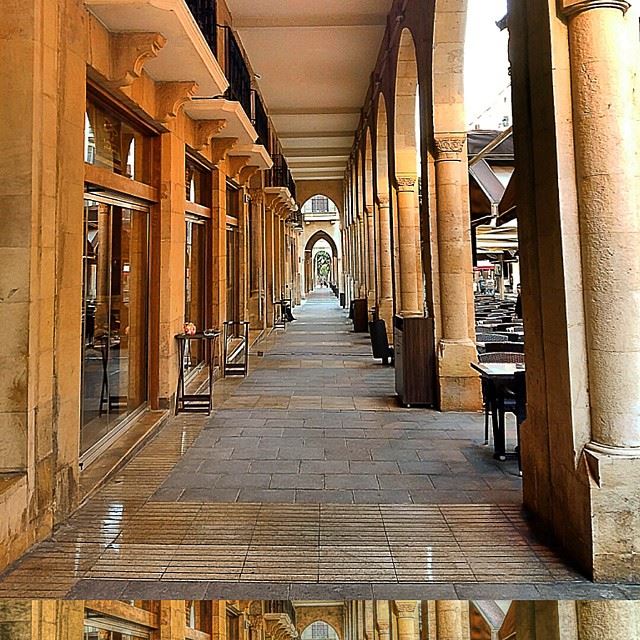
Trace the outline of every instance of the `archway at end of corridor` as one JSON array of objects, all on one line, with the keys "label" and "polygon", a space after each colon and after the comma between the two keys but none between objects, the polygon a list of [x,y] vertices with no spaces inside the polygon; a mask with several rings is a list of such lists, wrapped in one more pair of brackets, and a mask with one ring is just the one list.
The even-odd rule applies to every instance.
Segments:
[{"label": "archway at end of corridor", "polygon": [[317,620],[307,625],[300,635],[301,640],[340,640],[340,636],[335,628],[331,625],[323,620]]},{"label": "archway at end of corridor", "polygon": [[319,287],[331,288],[335,294],[337,290],[339,267],[339,251],[336,242],[327,231],[321,229],[312,234],[305,244],[304,277],[304,289],[305,295]]}]

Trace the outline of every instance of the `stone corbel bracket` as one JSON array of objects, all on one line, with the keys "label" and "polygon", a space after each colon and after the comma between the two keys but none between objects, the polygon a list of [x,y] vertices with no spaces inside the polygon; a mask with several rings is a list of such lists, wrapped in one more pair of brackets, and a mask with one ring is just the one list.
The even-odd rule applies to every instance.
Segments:
[{"label": "stone corbel bracket", "polygon": [[199,120],[194,123],[194,149],[199,152],[210,145],[213,138],[221,132],[226,125],[226,120]]},{"label": "stone corbel bracket", "polygon": [[156,84],[156,119],[160,122],[165,125],[176,118],[181,108],[192,99],[198,88],[197,83],[188,81],[183,82],[162,82]]},{"label": "stone corbel bracket", "polygon": [[158,56],[161,50],[167,44],[167,40],[161,33],[133,32],[120,32],[110,34],[111,66],[109,84],[116,89],[124,89],[130,86],[136,79],[140,78],[145,64],[149,60]]},{"label": "stone corbel bracket", "polygon": [[227,156],[227,175],[237,182],[240,183],[240,177],[241,173],[247,166],[251,160],[251,156]]},{"label": "stone corbel bracket", "polygon": [[210,145],[211,159],[212,164],[217,165],[224,160],[229,152],[238,144],[238,138],[213,138]]},{"label": "stone corbel bracket", "polygon": [[257,166],[253,165],[248,165],[241,170],[237,180],[240,185],[244,186],[248,185],[251,178],[261,169]]},{"label": "stone corbel bracket", "polygon": [[294,640],[298,637],[298,633],[288,614],[284,613],[268,613],[263,616],[265,625],[265,629],[268,637],[274,640]]}]

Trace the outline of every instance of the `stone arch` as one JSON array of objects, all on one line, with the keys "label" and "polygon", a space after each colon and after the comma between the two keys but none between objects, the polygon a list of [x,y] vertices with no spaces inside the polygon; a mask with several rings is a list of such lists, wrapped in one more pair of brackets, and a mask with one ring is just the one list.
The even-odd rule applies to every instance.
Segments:
[{"label": "stone arch", "polygon": [[400,36],[396,69],[395,90],[395,118],[394,135],[395,169],[396,179],[407,177],[418,178],[418,152],[420,143],[416,135],[416,104],[419,84],[418,79],[418,62],[414,37],[409,27],[404,27]]},{"label": "stone arch", "polygon": [[343,605],[332,605],[328,606],[314,605],[308,606],[296,607],[296,627],[300,636],[309,626],[315,622],[324,622],[334,629],[337,634],[339,639],[342,640],[344,636],[344,618],[345,614]]},{"label": "stone arch", "polygon": [[340,254],[336,243],[329,233],[322,229],[319,229],[309,237],[305,245],[304,256],[304,286],[305,294],[312,290],[314,286],[314,277],[315,267],[313,251],[316,244],[322,240],[327,242],[331,251],[331,280],[330,284],[336,285],[338,281]]},{"label": "stone arch", "polygon": [[338,202],[337,202],[329,195],[322,190],[318,190],[318,191],[309,195],[305,199],[300,208],[301,212],[307,204],[309,202],[314,198],[319,196],[327,198],[327,200],[335,206],[340,217],[341,213],[341,208]]},{"label": "stone arch", "polygon": [[316,623],[321,622],[325,624],[336,633],[337,637],[341,639],[341,634],[339,630],[332,624],[321,617],[318,617],[317,619],[310,622],[299,633],[299,637],[301,638],[303,633],[312,625]]},{"label": "stone arch", "polygon": [[400,37],[396,62],[394,129],[395,184],[397,188],[397,222],[394,221],[394,237],[397,241],[398,253],[398,269],[396,279],[396,291],[400,291],[400,314],[406,316],[421,316],[424,310],[424,279],[421,254],[422,250],[421,218],[419,208],[419,179],[421,171],[419,156],[422,145],[416,130],[416,123],[422,123],[422,117],[418,110],[419,72],[415,41],[412,32],[408,27],[403,27]]},{"label": "stone arch", "polygon": [[312,251],[316,243],[320,240],[326,240],[330,246],[333,253],[333,257],[335,258],[339,255],[337,246],[334,240],[326,231],[322,230],[318,230],[309,238],[305,246],[305,251]]}]

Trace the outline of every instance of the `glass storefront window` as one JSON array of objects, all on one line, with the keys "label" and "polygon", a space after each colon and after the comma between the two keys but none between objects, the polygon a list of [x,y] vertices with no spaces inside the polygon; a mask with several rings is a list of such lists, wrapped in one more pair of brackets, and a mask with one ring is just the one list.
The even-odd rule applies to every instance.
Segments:
[{"label": "glass storefront window", "polygon": [[102,440],[147,401],[148,313],[148,210],[142,207],[85,199],[83,277],[83,340],[81,406],[81,453],[85,453]]},{"label": "glass storefront window", "polygon": [[[185,322],[194,323],[199,332],[207,328],[206,301],[206,246],[207,228],[206,221],[193,217],[187,217],[186,222],[185,267],[185,309],[184,316]],[[188,344],[189,348],[185,355],[186,360],[185,369],[193,369],[204,361],[204,344],[199,341],[190,341]]]},{"label": "glass storefront window", "polygon": [[150,183],[151,137],[131,123],[118,113],[94,97],[88,96],[85,117],[85,162],[109,170],[116,174],[130,178],[143,183]]},{"label": "glass storefront window", "polygon": [[142,631],[121,629],[123,630],[109,629],[107,624],[98,626],[94,626],[90,621],[84,624],[84,631],[83,640],[147,640],[151,635]]}]

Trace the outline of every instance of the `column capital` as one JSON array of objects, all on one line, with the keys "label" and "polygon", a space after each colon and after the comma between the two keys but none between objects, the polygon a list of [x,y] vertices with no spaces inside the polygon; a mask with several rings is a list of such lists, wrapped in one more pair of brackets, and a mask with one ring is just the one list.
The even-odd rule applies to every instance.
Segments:
[{"label": "column capital", "polygon": [[265,200],[264,193],[262,188],[249,188],[249,194],[253,203],[257,205],[262,205]]},{"label": "column capital", "polygon": [[581,13],[591,10],[600,9],[619,9],[625,14],[632,4],[626,0],[561,0],[561,11],[565,17],[570,18]]},{"label": "column capital", "polygon": [[434,137],[434,141],[436,153],[436,160],[459,160],[462,153],[467,139],[466,134],[447,133],[445,134],[436,134]]},{"label": "column capital", "polygon": [[395,600],[394,603],[397,615],[401,618],[406,617],[412,617],[415,615],[417,606],[417,601],[405,600]]},{"label": "column capital", "polygon": [[388,195],[378,195],[377,198],[377,202],[379,207],[382,208],[389,208],[390,204],[390,199]]},{"label": "column capital", "polygon": [[407,175],[403,176],[396,176],[396,184],[398,191],[403,192],[414,191],[417,180],[417,176],[413,175]]}]

